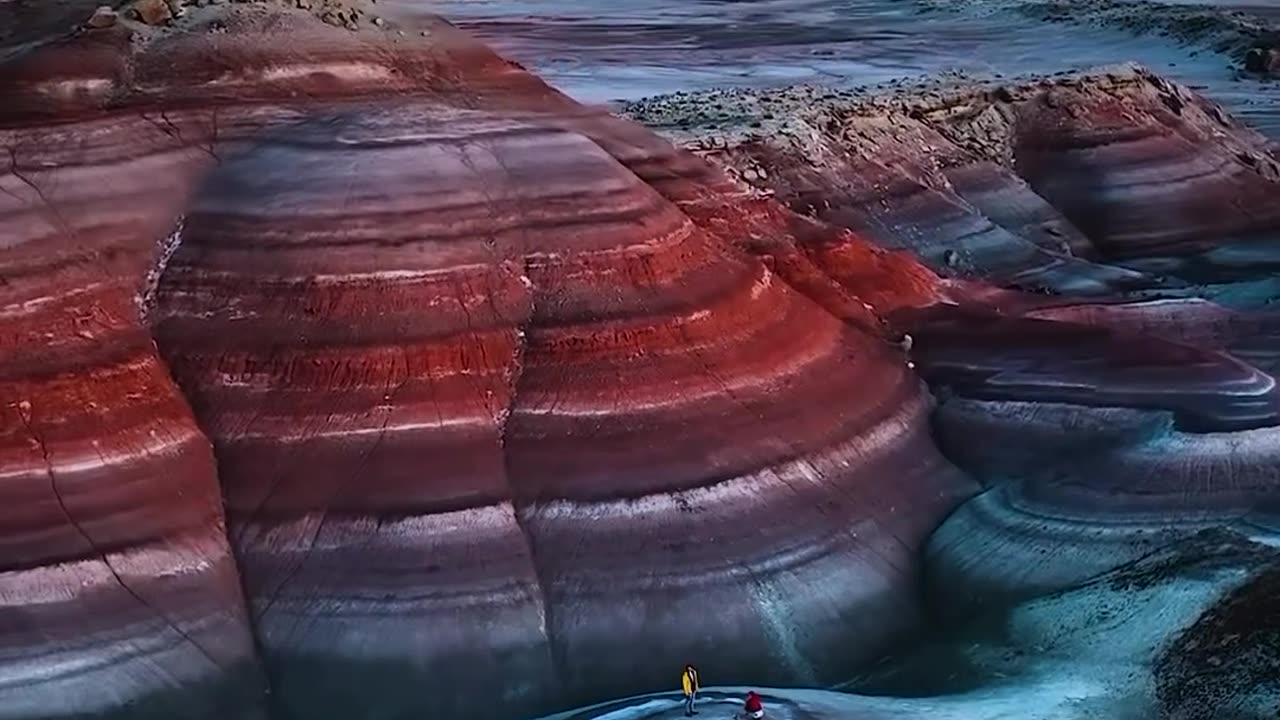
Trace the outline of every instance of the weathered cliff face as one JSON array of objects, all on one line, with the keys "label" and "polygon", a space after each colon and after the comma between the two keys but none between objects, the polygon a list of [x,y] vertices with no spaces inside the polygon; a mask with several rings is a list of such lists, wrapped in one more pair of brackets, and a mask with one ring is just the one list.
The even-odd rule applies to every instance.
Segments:
[{"label": "weathered cliff face", "polygon": [[[974,485],[939,455],[928,433],[929,396],[899,351],[884,341],[880,312],[932,303],[944,293],[935,275],[852,234],[798,217],[639,127],[574,103],[440,23],[424,39],[331,30],[300,14],[244,9],[209,25],[129,38],[124,27],[89,33],[5,67],[4,142],[14,159],[4,180],[11,214],[32,230],[7,244],[5,259],[24,273],[7,308],[21,337],[5,345],[7,427],[45,513],[10,531],[4,567],[63,578],[63,615],[102,623],[102,641],[67,623],[64,664],[15,671],[7,690],[24,703],[12,716],[32,717],[47,684],[59,716],[123,705],[161,714],[156,693],[236,681],[251,695],[265,675],[274,708],[289,717],[516,716],[670,685],[670,669],[694,658],[719,674],[783,683],[831,683],[917,621],[916,558],[929,531]],[[167,549],[117,581],[143,599],[100,609],[73,562],[150,543]],[[152,678],[121,664],[96,681],[116,689],[108,696],[71,695],[77,667],[103,661],[113,643],[148,643],[153,634],[195,659],[137,658],[167,668]],[[109,498],[72,505],[73,471]],[[41,654],[43,642],[16,632],[3,639],[7,652]],[[122,338],[55,316],[94,312]],[[258,710],[252,701],[217,709],[218,717],[250,717]],[[68,513],[59,510],[44,465],[53,467]],[[60,395],[39,387],[57,360]],[[106,517],[124,528],[89,526],[95,502]],[[815,253],[846,269],[829,276],[815,263]],[[254,630],[263,672],[257,675],[248,630]],[[53,638],[42,617],[27,632]],[[47,424],[66,425],[65,449]]]}]

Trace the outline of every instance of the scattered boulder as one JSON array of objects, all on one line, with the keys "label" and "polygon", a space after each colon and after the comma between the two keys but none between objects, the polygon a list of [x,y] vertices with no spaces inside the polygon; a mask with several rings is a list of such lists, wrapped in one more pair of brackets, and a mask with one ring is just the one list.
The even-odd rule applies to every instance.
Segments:
[{"label": "scattered boulder", "polygon": [[111,27],[116,24],[118,17],[114,9],[109,6],[104,5],[97,8],[86,23],[87,27],[95,29],[102,29]]},{"label": "scattered boulder", "polygon": [[133,6],[133,11],[139,20],[148,25],[161,25],[169,22],[174,16],[171,9],[165,0],[138,0]]},{"label": "scattered boulder", "polygon": [[[327,24],[337,27],[344,27],[352,31],[360,29],[360,22],[363,11],[357,8],[343,5],[325,3],[319,14],[320,19]],[[308,0],[298,0],[303,3]]]},{"label": "scattered boulder", "polygon": [[1247,71],[1258,73],[1280,73],[1280,48],[1270,48],[1256,47],[1249,50],[1245,57],[1245,67]]}]

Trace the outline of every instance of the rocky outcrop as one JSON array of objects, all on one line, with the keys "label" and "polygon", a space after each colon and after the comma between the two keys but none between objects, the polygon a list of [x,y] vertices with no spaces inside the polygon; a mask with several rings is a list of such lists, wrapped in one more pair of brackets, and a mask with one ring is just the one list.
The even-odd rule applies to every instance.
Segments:
[{"label": "rocky outcrop", "polygon": [[1270,712],[1280,691],[1280,610],[1280,572],[1273,566],[1251,578],[1204,612],[1163,651],[1157,666],[1157,692],[1164,716],[1175,718],[1201,717],[1229,712],[1260,715]]},{"label": "rocky outcrop", "polygon": [[1280,48],[1256,46],[1252,48],[1245,54],[1244,65],[1247,70],[1256,73],[1280,73]]},{"label": "rocky outcrop", "polygon": [[[157,296],[157,338],[217,447],[233,542],[239,551],[260,640],[281,702],[302,716],[359,712],[373,701],[385,708],[502,714],[559,700],[543,619],[548,613],[503,463],[503,439],[533,300],[521,257],[508,244],[524,240],[522,220],[538,198],[519,198],[502,174],[517,163],[544,162],[584,142],[505,118],[421,101],[376,112],[312,121],[268,133],[244,148],[230,149],[191,208],[181,245],[168,266]],[[538,216],[551,235],[577,215],[593,213],[598,196],[567,204],[550,188],[551,211]],[[523,678],[503,685],[509,695],[477,694],[503,673]],[[317,677],[333,678],[326,688],[315,688]]]},{"label": "rocky outcrop", "polygon": [[[1249,272],[1259,271],[1253,263],[1266,262],[1264,247],[1280,224],[1280,209],[1275,209],[1280,168],[1262,152],[1263,143],[1254,133],[1239,128],[1217,108],[1182,88],[1138,71],[1081,84],[1062,83],[1042,95],[1025,98],[1015,120],[1029,131],[1017,132],[1013,144],[1014,169],[1090,238],[1101,254],[1144,267],[1139,258],[1152,258],[1152,270],[1199,281],[1229,279],[1242,254],[1252,255]],[[1177,255],[1180,268],[1156,262]],[[1240,212],[1222,213],[1222,207],[1240,208]]]}]

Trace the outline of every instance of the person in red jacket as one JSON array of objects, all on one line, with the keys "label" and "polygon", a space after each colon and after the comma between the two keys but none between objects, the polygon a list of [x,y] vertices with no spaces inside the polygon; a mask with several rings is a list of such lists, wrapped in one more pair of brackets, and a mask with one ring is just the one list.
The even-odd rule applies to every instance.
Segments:
[{"label": "person in red jacket", "polygon": [[753,720],[759,720],[764,717],[764,711],[762,702],[759,695],[754,691],[749,691],[745,699],[741,717]]}]

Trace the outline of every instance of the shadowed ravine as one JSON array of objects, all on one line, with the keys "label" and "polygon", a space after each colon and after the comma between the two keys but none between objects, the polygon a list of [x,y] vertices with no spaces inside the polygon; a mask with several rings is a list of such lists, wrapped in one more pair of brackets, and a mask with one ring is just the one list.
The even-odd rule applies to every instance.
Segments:
[{"label": "shadowed ravine", "polygon": [[581,105],[437,17],[347,30],[322,21],[325,10],[243,3],[197,7],[160,29],[123,19],[9,56],[0,73],[0,719],[125,718],[336,720],[411,718],[663,718],[679,712],[672,669],[696,661],[726,714],[742,684],[770,688],[770,718],[1005,718],[1033,706],[1043,718],[1270,718],[1279,701],[1274,645],[1240,645],[1244,617],[1272,617],[1280,495],[1275,285],[1280,224],[1280,167],[1270,141],[1211,100],[1137,65],[1016,81],[941,79],[869,90],[813,87],[728,90],[647,99],[610,112]]}]

